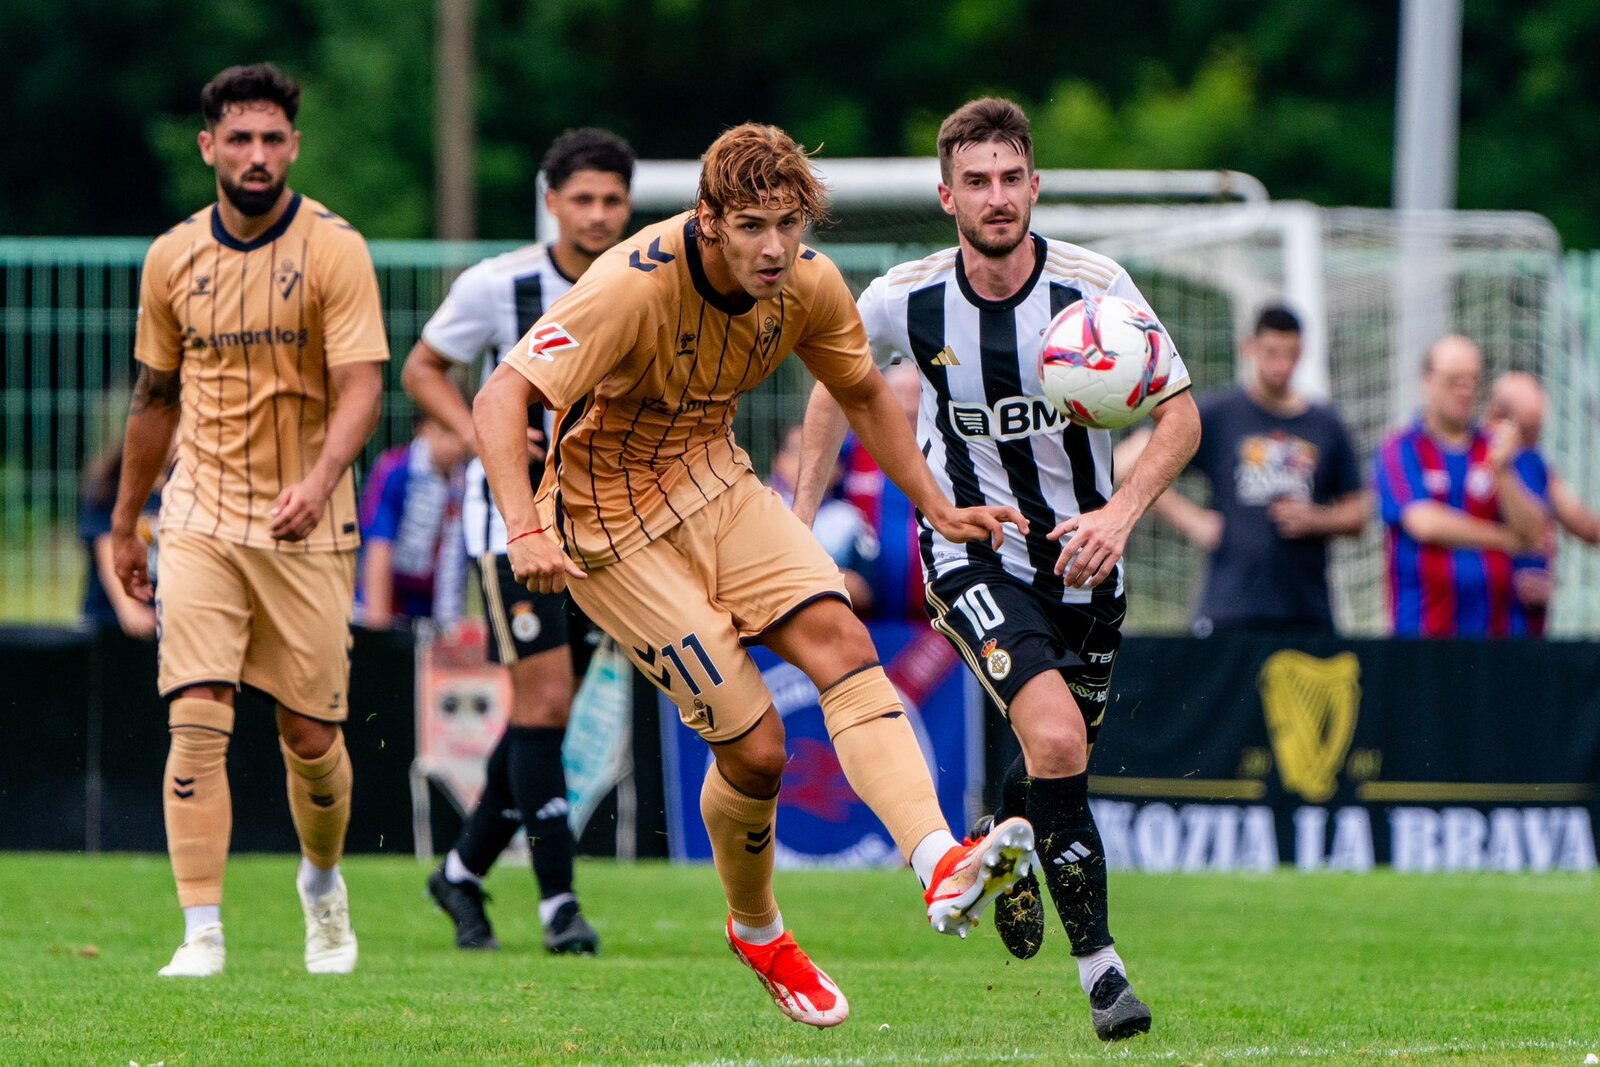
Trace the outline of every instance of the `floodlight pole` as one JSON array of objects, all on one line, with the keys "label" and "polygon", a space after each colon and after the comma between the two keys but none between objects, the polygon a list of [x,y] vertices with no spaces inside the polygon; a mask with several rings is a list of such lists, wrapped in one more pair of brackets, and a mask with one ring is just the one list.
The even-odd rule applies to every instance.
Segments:
[{"label": "floodlight pole", "polygon": [[466,240],[475,237],[475,189],[476,153],[473,97],[475,0],[436,0],[435,77],[435,191],[436,235],[443,240]]},{"label": "floodlight pole", "polygon": [[1395,289],[1397,329],[1391,371],[1392,413],[1397,421],[1409,419],[1416,407],[1423,350],[1450,329],[1443,229],[1429,225],[1427,213],[1450,211],[1456,206],[1462,11],[1461,0],[1402,0],[1394,176],[1394,206],[1401,214],[1401,245]]}]

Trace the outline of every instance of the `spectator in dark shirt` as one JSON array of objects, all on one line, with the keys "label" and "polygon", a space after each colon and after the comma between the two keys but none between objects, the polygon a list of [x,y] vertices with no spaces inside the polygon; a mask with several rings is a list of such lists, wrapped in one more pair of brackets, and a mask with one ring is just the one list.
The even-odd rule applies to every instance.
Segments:
[{"label": "spectator in dark shirt", "polygon": [[[1204,435],[1189,468],[1209,482],[1211,507],[1203,507],[1170,490],[1155,502],[1155,512],[1208,552],[1206,577],[1194,619],[1195,633],[1204,636],[1216,630],[1333,631],[1334,625],[1327,578],[1328,546],[1333,537],[1360,535],[1368,519],[1371,505],[1361,482],[1359,464],[1344,425],[1331,405],[1312,402],[1291,381],[1302,354],[1302,329],[1296,316],[1284,307],[1263,309],[1241,353],[1250,372],[1244,385],[1211,392],[1198,401]],[[1143,446],[1132,438],[1115,465],[1122,471],[1132,467],[1128,452]]]}]

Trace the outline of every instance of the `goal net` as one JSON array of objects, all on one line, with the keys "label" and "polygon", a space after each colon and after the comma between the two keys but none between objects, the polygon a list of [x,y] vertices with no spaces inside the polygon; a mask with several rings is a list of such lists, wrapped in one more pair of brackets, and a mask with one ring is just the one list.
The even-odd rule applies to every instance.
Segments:
[{"label": "goal net", "polygon": [[[1173,334],[1197,384],[1204,389],[1226,384],[1238,376],[1237,350],[1263,303],[1284,300],[1306,319],[1306,347],[1301,386],[1332,401],[1347,422],[1370,485],[1372,459],[1383,437],[1416,417],[1422,351],[1432,339],[1456,331],[1477,341],[1486,356],[1485,387],[1500,372],[1524,369],[1540,379],[1549,396],[1542,446],[1550,463],[1587,501],[1600,501],[1595,413],[1600,402],[1600,366],[1582,344],[1572,323],[1558,235],[1544,218],[1524,213],[1434,212],[1405,215],[1379,209],[1321,209],[1305,204],[1287,203],[1233,208],[1174,208],[1145,213],[1135,229],[1096,229],[1093,210],[1040,221],[1057,236],[1081,239],[1127,267]],[[1143,522],[1128,553],[1136,602],[1129,619],[1143,629],[1185,629],[1202,566],[1199,554],[1159,522]],[[1387,627],[1383,529],[1374,521],[1362,538],[1336,543],[1332,575],[1337,617],[1345,633],[1382,634]],[[1600,561],[1595,552],[1562,539],[1551,629],[1568,635],[1600,632]],[[1202,490],[1187,476],[1178,488],[1193,495]]]}]

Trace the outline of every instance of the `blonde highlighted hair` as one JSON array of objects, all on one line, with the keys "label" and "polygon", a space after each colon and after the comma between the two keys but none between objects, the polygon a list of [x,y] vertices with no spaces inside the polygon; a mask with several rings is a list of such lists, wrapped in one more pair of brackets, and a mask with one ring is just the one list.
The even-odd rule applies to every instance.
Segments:
[{"label": "blonde highlighted hair", "polygon": [[[829,204],[825,187],[810,163],[810,155],[783,130],[775,126],[747,122],[726,131],[715,140],[702,157],[702,168],[697,197],[719,220],[726,212],[748,207],[773,208],[796,204],[808,223],[828,221]],[[715,241],[715,234],[702,234],[703,239]]]}]

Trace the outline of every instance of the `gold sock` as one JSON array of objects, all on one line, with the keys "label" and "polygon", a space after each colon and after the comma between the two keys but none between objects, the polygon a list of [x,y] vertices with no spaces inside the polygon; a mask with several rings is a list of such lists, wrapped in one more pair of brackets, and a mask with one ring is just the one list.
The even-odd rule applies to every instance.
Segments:
[{"label": "gold sock", "polygon": [[169,705],[170,746],[163,779],[163,808],[168,848],[182,908],[221,904],[224,871],[230,843],[232,814],[226,755],[235,719],[230,705],[205,699],[178,698]]},{"label": "gold sock", "polygon": [[324,870],[334,867],[342,856],[350,814],[353,773],[341,730],[336,733],[334,742],[324,754],[311,760],[303,760],[296,756],[280,738],[280,746],[287,769],[288,794],[292,818],[301,843],[302,854],[312,865]]},{"label": "gold sock", "polygon": [[918,844],[931,833],[948,830],[931,777],[915,735],[904,714],[903,706],[881,667],[872,667],[849,676],[823,693],[820,702],[835,750],[850,786],[884,824],[907,861]]},{"label": "gold sock", "polygon": [[778,920],[779,910],[772,888],[775,849],[774,838],[777,797],[762,799],[747,796],[728,783],[714,763],[708,771],[701,793],[701,810],[712,848],[715,867],[721,880],[733,919],[742,924],[754,927],[766,926]]}]

